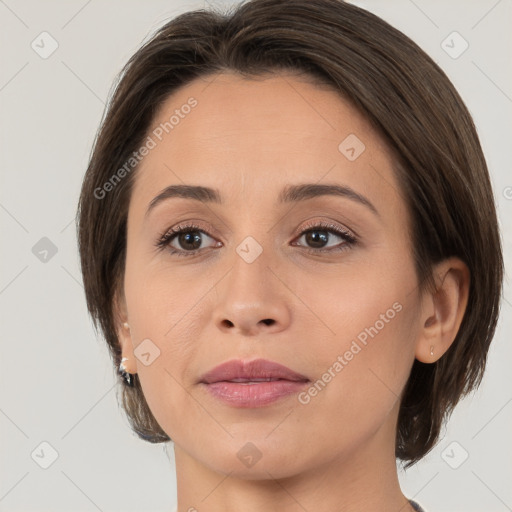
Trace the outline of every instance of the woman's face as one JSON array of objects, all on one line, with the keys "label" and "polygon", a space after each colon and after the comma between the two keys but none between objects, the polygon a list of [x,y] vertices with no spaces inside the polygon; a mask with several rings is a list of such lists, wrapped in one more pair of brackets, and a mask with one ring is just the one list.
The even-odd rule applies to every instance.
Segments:
[{"label": "woman's face", "polygon": [[[335,93],[288,74],[249,82],[234,74],[220,74],[188,84],[169,98],[155,117],[137,173],[130,204],[123,302],[131,336],[122,341],[128,369],[138,372],[145,397],[157,421],[181,451],[210,469],[247,478],[285,477],[335,460],[361,457],[377,448],[393,454],[399,398],[413,363],[421,309],[412,254],[407,213],[386,147],[366,121]],[[278,362],[306,378],[309,382],[272,384],[226,383],[215,386],[200,383],[204,374],[225,361],[257,359]],[[171,194],[147,207],[167,186],[198,186],[213,189],[219,200],[205,193],[197,199]],[[162,236],[181,226],[189,230],[168,240],[168,245],[156,246]],[[214,393],[215,388],[228,395],[224,400]],[[302,191],[294,188],[307,184],[311,187]],[[327,193],[325,186],[341,187]]]}]

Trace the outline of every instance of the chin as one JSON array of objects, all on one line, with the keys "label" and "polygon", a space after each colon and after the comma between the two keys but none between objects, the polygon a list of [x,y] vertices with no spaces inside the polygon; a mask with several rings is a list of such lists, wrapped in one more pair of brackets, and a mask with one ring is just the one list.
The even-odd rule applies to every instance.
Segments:
[{"label": "chin", "polygon": [[235,478],[250,480],[267,480],[271,478],[287,478],[301,471],[297,457],[297,442],[292,449],[282,446],[279,451],[267,441],[253,441],[245,440],[241,441],[231,440],[229,446],[217,445],[215,451],[207,453],[209,458],[205,458],[204,453],[199,455],[198,459],[206,466],[219,473],[229,475]]},{"label": "chin", "polygon": [[263,457],[251,467],[246,467],[237,457],[235,453],[234,456],[229,458],[222,462],[216,461],[214,466],[210,465],[213,470],[219,473],[227,475],[231,477],[246,480],[259,480],[282,479],[291,477],[300,472],[300,468],[295,469],[289,465],[289,457],[273,457],[264,461]]}]

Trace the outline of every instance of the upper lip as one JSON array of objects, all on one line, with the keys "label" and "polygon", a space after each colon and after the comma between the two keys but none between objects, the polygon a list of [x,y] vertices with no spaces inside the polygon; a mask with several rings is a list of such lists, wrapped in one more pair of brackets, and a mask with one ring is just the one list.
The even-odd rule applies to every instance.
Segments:
[{"label": "upper lip", "polygon": [[232,381],[237,378],[239,382],[247,381],[245,382],[271,379],[275,380],[279,379],[293,381],[310,381],[307,377],[296,372],[287,367],[275,362],[263,359],[257,359],[251,361],[245,362],[241,360],[232,360],[222,363],[206,373],[201,377],[200,382],[208,384],[223,381]]}]

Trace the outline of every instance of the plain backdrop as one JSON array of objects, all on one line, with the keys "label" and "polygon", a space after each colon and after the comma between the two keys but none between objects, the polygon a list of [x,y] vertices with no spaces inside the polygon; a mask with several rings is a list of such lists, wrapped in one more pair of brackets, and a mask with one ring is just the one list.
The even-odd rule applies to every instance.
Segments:
[{"label": "plain backdrop", "polygon": [[[113,80],[126,61],[147,38],[167,20],[184,11],[209,7],[208,2],[165,0],[74,0],[70,1],[0,0],[0,128],[1,152],[0,218],[2,239],[0,278],[1,334],[0,403],[0,511],[171,511],[176,501],[176,481],[171,448],[169,460],[164,445],[151,445],[134,436],[118,404],[115,374],[103,340],[96,338],[87,313],[78,262],[74,220],[78,196],[89,153]],[[498,205],[507,269],[511,266],[512,223],[511,123],[512,117],[512,0],[369,0],[355,3],[377,14],[415,40],[449,75],[472,113],[488,162]],[[511,293],[507,279],[500,323],[489,356],[488,370],[479,391],[458,405],[436,449],[400,478],[405,494],[421,503],[428,512],[503,512],[512,510],[512,460]]]}]

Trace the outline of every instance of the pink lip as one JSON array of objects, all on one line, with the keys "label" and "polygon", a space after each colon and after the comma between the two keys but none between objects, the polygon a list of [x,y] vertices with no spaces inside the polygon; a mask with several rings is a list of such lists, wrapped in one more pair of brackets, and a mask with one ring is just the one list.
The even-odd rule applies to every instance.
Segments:
[{"label": "pink lip", "polygon": [[245,408],[265,406],[281,398],[298,392],[303,389],[309,380],[306,376],[299,374],[284,366],[277,363],[262,359],[252,361],[232,360],[218,366],[203,375],[200,382],[213,396],[232,406]]}]

